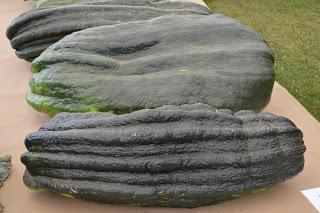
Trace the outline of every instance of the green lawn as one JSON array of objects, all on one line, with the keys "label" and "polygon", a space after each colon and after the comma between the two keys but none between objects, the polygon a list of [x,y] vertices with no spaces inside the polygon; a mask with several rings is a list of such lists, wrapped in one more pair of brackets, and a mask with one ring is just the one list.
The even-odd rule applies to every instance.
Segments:
[{"label": "green lawn", "polygon": [[223,14],[236,19],[260,32],[270,45],[274,53],[276,60],[276,80],[288,90],[296,99],[300,101],[313,116],[320,121],[320,0],[207,0],[205,1],[214,12]]}]

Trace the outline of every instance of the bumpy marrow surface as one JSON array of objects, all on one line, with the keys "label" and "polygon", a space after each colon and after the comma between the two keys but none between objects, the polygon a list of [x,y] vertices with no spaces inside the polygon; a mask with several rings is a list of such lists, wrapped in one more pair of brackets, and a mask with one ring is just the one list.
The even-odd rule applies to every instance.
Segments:
[{"label": "bumpy marrow surface", "polygon": [[254,31],[234,20],[221,15],[193,16],[172,15],[137,22],[92,28],[71,34],[53,45],[37,58],[32,64],[34,74],[30,82],[31,91],[27,97],[28,102],[37,110],[51,114],[62,112],[114,111],[116,114],[129,112],[145,108],[154,108],[169,104],[173,105],[192,104],[200,102],[219,108],[226,108],[236,111],[247,109],[260,111],[269,101],[274,81],[273,56],[265,41]]},{"label": "bumpy marrow surface", "polygon": [[[0,189],[1,187],[2,186],[4,181],[6,180],[10,173],[11,169],[11,156],[0,156]],[[0,202],[0,212],[3,212],[4,207],[3,207]]]},{"label": "bumpy marrow surface", "polygon": [[70,197],[98,202],[120,204],[130,204],[140,206],[180,207],[193,207],[214,204],[249,193],[256,192],[293,177],[302,171],[304,163],[303,154],[305,150],[301,131],[288,119],[268,113],[256,113],[252,111],[241,111],[233,114],[230,110],[217,110],[208,105],[200,104],[178,106],[165,106],[155,109],[146,109],[123,115],[112,115],[100,113],[61,113],[40,128],[40,130],[27,136],[25,142],[28,152],[22,156],[22,161],[26,166],[24,181],[29,188],[43,189]]},{"label": "bumpy marrow surface", "polygon": [[77,5],[75,0],[75,4],[40,8],[28,11],[19,16],[12,21],[7,30],[7,34],[12,46],[16,51],[17,56],[30,61],[35,58],[48,47],[65,36],[74,32],[88,28],[105,25],[110,25],[140,20],[144,20],[170,14],[189,15],[193,14],[204,15],[212,14],[208,8],[191,2],[165,1],[139,0],[104,0],[100,1],[79,1]]},{"label": "bumpy marrow surface", "polygon": [[0,156],[0,185],[2,185],[2,184],[6,179],[9,175],[11,168],[11,156]]}]

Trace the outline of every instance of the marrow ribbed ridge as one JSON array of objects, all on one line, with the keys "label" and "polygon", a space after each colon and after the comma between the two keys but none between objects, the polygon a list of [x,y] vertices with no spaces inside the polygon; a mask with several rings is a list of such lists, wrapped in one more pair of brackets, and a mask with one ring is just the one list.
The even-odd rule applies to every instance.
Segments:
[{"label": "marrow ribbed ridge", "polygon": [[[207,185],[231,183],[236,183],[247,182],[248,168],[235,168],[229,167],[213,169],[209,170],[210,169],[179,170],[163,173],[136,173],[112,171],[113,172],[105,172],[89,170],[69,169],[36,167],[30,169],[33,175],[42,176],[46,176],[63,179],[89,180],[113,183],[125,183],[135,185],[142,185],[146,184],[150,185],[165,184],[169,184],[175,182],[187,184],[200,185],[207,184]],[[281,173],[280,168],[290,167],[291,162],[297,164],[295,168],[301,169],[303,166],[303,162],[300,157],[294,159],[290,159],[290,161],[280,162],[276,165],[274,165],[274,161],[269,162],[266,164],[259,164],[250,166],[250,176],[254,179],[268,178],[272,179],[272,177]],[[274,166],[279,169],[271,170],[270,171],[268,166]]]},{"label": "marrow ribbed ridge", "polygon": [[202,15],[207,15],[212,13],[206,7],[190,2],[139,0],[115,0],[94,1],[79,1],[77,2],[71,1],[69,5],[59,5],[59,1],[48,3],[46,8],[46,2],[39,2],[38,9],[35,8],[22,14],[13,20],[7,30],[7,36],[10,40],[12,46],[15,50],[18,57],[28,60],[32,60],[35,58],[49,46],[67,35],[77,31],[92,27],[116,24],[139,20],[144,20],[170,14],[185,15],[195,14]]},{"label": "marrow ribbed ridge", "polygon": [[21,158],[27,169],[23,180],[28,187],[44,189],[57,193],[81,199],[107,203],[124,203],[141,206],[193,207],[218,203],[251,192],[257,191],[293,177],[302,171],[304,163],[303,154],[305,150],[301,131],[288,119],[268,113],[256,113],[252,111],[242,111],[235,113],[229,110],[218,110],[202,103],[193,105],[171,106],[167,105],[156,109],[142,110],[128,114],[116,115],[101,113],[62,113],[55,116],[38,131],[27,136],[25,141],[28,151]]}]

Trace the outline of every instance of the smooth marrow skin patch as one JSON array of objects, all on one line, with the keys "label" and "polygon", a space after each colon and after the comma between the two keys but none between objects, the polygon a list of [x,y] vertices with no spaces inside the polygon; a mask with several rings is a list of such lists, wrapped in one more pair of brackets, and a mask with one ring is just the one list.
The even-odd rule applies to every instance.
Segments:
[{"label": "smooth marrow skin patch", "polygon": [[112,111],[116,113],[126,113],[140,109],[149,108],[154,108],[169,104],[173,105],[192,104],[200,102],[218,108],[226,108],[236,111],[247,109],[258,111],[264,108],[269,101],[274,82],[273,57],[271,51],[259,34],[236,21],[221,15],[193,16],[184,16],[172,15],[149,20],[87,29],[67,36],[51,46],[32,63],[33,76],[30,82],[31,90],[27,97],[28,102],[37,110],[50,114],[54,114],[58,112],[89,112],[93,108],[97,111]]},{"label": "smooth marrow skin patch", "polygon": [[204,104],[176,106],[165,106],[155,109],[146,109],[123,115],[114,115],[97,112],[93,113],[60,113],[54,117],[40,128],[38,132],[32,133],[26,137],[25,144],[29,152],[25,153],[21,159],[27,169],[24,176],[24,183],[29,187],[35,189],[44,189],[68,197],[105,203],[120,204],[129,204],[139,206],[178,207],[186,207],[190,208],[218,203],[250,193],[257,192],[293,177],[303,170],[305,148],[300,130],[288,119],[268,113],[256,113],[252,111],[241,111],[233,114],[230,110],[218,110]]},{"label": "smooth marrow skin patch", "polygon": [[[111,25],[141,20],[146,20],[165,15],[175,14],[180,15],[190,15],[194,14],[203,15],[208,15],[212,12],[207,8],[198,4],[190,2],[167,1],[137,0],[108,0],[92,1],[88,0],[86,1],[68,1],[70,5],[59,5],[61,1],[53,1],[39,2],[39,8],[28,11],[22,14],[13,20],[8,27],[7,32],[7,36],[11,43],[11,45],[16,51],[17,56],[26,60],[31,61],[38,56],[53,43],[74,32],[88,28],[106,25]],[[45,5],[56,5],[57,6],[45,7]]]}]

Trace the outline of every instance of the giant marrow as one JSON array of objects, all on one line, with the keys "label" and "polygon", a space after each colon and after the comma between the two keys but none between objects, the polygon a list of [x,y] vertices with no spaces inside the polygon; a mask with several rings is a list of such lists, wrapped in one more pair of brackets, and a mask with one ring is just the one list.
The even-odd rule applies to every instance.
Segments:
[{"label": "giant marrow", "polygon": [[234,111],[246,109],[260,111],[269,101],[274,81],[273,58],[272,53],[262,38],[254,31],[234,20],[220,15],[194,16],[164,16],[154,19],[122,24],[92,28],[71,34],[51,46],[32,63],[34,73],[30,83],[31,91],[27,97],[28,102],[37,110],[50,114],[62,112],[112,111],[117,114],[124,113],[146,108],[154,108],[169,104],[174,105],[191,104],[199,102],[211,105],[217,108],[228,108]]},{"label": "giant marrow", "polygon": [[[165,1],[139,0],[113,0],[91,1],[86,1],[78,2],[78,4],[53,7],[48,7],[40,8],[28,11],[19,16],[12,21],[7,30],[7,35],[13,48],[16,49],[16,55],[21,58],[31,61],[35,58],[48,47],[65,36],[73,32],[92,27],[104,25],[111,25],[133,21],[149,19],[170,14],[185,14],[183,15],[198,14],[206,15],[211,14],[208,8],[191,2]],[[51,4],[58,3],[62,1],[53,1]],[[50,6],[51,1],[47,2]]]},{"label": "giant marrow", "polygon": [[230,110],[217,110],[208,105],[200,104],[177,106],[165,106],[155,109],[146,109],[123,115],[113,115],[101,113],[61,113],[42,126],[38,132],[32,133],[26,137],[25,144],[29,152],[25,153],[22,157],[22,162],[27,166],[23,182],[30,188],[47,190],[69,197],[106,203],[121,204],[128,204],[140,206],[185,207],[194,207],[213,204],[246,194],[256,192],[293,177],[302,171],[304,163],[303,154],[305,150],[301,131],[288,119],[268,113],[256,113],[252,111],[241,111],[233,114]]}]

